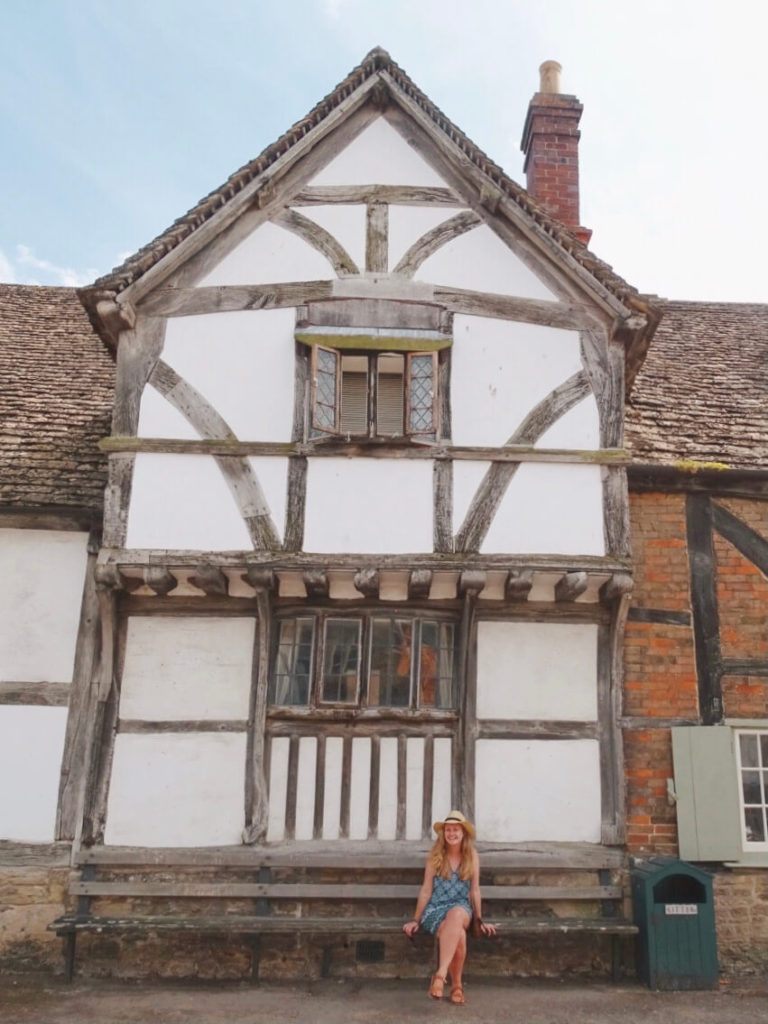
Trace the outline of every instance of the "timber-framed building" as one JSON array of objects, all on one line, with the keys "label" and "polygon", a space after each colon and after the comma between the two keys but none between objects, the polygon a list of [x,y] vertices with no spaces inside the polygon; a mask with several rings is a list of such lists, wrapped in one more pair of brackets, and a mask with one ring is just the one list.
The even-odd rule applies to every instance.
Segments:
[{"label": "timber-framed building", "polygon": [[[385,52],[376,49],[302,121],[121,267],[80,291],[0,285],[0,354],[8,416],[0,453],[0,558],[4,567],[0,718],[5,773],[18,781],[0,800],[0,872],[14,893],[34,878],[45,883],[28,938],[10,916],[0,949],[10,963],[54,959],[46,927],[61,908],[72,850],[142,848],[151,864],[173,850],[324,849],[425,849],[433,822],[455,805],[473,819],[487,848],[611,849],[620,863],[656,850],[716,865],[718,901],[765,891],[767,788],[752,776],[768,770],[767,307],[669,302],[637,292],[591,252],[578,210],[578,104],[547,65],[523,130],[528,190],[514,183],[443,115]],[[757,922],[750,940],[721,932],[721,961],[736,970],[768,958],[768,937]]]}]

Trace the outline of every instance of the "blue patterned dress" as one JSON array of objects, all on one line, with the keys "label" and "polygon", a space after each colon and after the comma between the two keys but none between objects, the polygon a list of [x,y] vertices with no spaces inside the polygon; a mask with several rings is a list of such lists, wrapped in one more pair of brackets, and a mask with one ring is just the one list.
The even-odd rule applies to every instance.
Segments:
[{"label": "blue patterned dress", "polygon": [[457,906],[463,907],[471,919],[472,913],[469,901],[470,879],[461,880],[458,869],[451,872],[450,877],[446,879],[437,874],[434,876],[432,894],[419,922],[419,927],[431,934],[435,934],[439,926],[450,909]]}]

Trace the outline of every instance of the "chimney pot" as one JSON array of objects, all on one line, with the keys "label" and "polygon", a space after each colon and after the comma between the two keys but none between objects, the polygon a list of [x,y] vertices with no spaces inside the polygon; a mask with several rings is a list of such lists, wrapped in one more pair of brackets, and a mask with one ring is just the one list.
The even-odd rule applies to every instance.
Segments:
[{"label": "chimney pot", "polygon": [[562,67],[559,62],[553,60],[549,60],[542,63],[539,68],[540,78],[540,92],[548,94],[561,94],[561,77]]}]

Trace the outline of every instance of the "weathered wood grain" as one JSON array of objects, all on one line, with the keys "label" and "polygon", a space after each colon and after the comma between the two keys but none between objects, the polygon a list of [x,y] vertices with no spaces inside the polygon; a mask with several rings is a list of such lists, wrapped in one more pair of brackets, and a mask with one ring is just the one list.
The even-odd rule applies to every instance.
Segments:
[{"label": "weathered wood grain", "polygon": [[293,210],[288,209],[275,216],[273,222],[295,234],[310,245],[330,262],[338,276],[357,275],[361,272],[355,263],[338,240],[319,224]]},{"label": "weathered wood grain", "polygon": [[406,252],[393,270],[393,274],[399,274],[408,278],[413,277],[423,262],[445,245],[456,238],[478,226],[482,223],[481,217],[471,211],[462,212],[436,226],[418,239]]}]

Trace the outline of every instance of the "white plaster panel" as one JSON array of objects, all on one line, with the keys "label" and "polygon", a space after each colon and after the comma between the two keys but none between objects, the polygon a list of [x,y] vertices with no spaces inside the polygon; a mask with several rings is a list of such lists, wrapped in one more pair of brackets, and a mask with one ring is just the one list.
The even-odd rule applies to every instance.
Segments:
[{"label": "white plaster panel", "polygon": [[480,621],[477,627],[477,717],[490,719],[595,721],[597,717],[597,626],[593,624]]},{"label": "white plaster panel", "polygon": [[296,840],[309,840],[313,838],[314,820],[317,737],[300,737],[299,744],[296,786],[296,803],[295,836]]},{"label": "white plaster panel", "polygon": [[305,543],[305,550],[312,552],[363,552],[386,553],[431,551],[433,546],[432,513],[432,467],[430,462],[382,459],[364,459],[309,458],[308,462]]},{"label": "white plaster panel", "polygon": [[240,845],[244,824],[244,775],[246,756],[246,737],[244,733],[144,734],[125,733],[116,737],[105,834],[105,844],[157,847],[187,847],[213,845]]},{"label": "white plaster panel", "polygon": [[0,531],[0,623],[0,680],[20,682],[49,681],[71,683],[87,559],[87,533],[59,531],[4,529]]},{"label": "white plaster panel", "polygon": [[487,225],[482,224],[448,242],[423,262],[414,275],[414,279],[443,285],[536,299],[553,300],[557,297]]},{"label": "white plaster panel", "polygon": [[61,765],[68,709],[57,707],[19,706],[0,706],[0,835],[0,839],[27,842],[52,842],[54,838]]},{"label": "white plaster panel", "polygon": [[601,837],[601,799],[598,742],[593,740],[479,740],[476,745],[476,770],[475,793],[476,823],[479,839],[489,842],[562,841],[599,842]]},{"label": "white plaster panel", "polygon": [[432,818],[432,822],[443,820],[453,807],[452,794],[452,771],[451,756],[452,740],[447,737],[439,737],[434,739],[433,750]]},{"label": "white plaster panel", "polygon": [[482,553],[500,552],[601,555],[605,553],[602,506],[602,489],[600,467],[590,465],[529,463],[521,465],[512,480],[480,549]]},{"label": "white plaster panel", "polygon": [[[251,550],[252,543],[235,501],[214,459],[208,456],[153,454],[141,454],[136,457],[127,532],[127,547],[202,550]],[[281,522],[274,525],[280,532]]]},{"label": "white plaster panel", "polygon": [[[458,532],[463,523],[473,498],[491,464],[490,462],[464,460],[453,461],[453,525],[454,535]],[[451,597],[455,596],[455,590]]]},{"label": "white plaster panel", "polygon": [[[195,388],[226,422],[233,433],[239,440],[288,441],[292,433],[295,368],[295,309],[237,311],[168,319],[162,359],[188,384]],[[198,437],[197,433],[171,404],[149,384],[143,392],[139,424],[139,437]]]},{"label": "white plaster panel", "polygon": [[362,204],[349,205],[341,204],[330,204],[322,206],[299,206],[294,208],[295,212],[314,221],[331,234],[342,246],[355,263],[361,272],[365,271],[366,233],[366,206]]},{"label": "white plaster panel", "polygon": [[[494,446],[504,445],[535,406],[553,390],[582,368],[578,336],[576,332],[498,319],[459,315],[454,318],[454,341],[451,357],[452,391],[451,395],[453,440],[455,444]],[[574,442],[562,447],[582,447]],[[579,426],[579,439],[584,428]]]},{"label": "white plaster panel", "polygon": [[397,805],[398,783],[397,779],[398,771],[397,739],[393,737],[382,737],[380,741],[379,780],[378,837],[382,840],[395,840],[397,833]]},{"label": "white plaster panel", "polygon": [[417,151],[381,116],[373,121],[311,180],[307,185],[346,185],[379,184],[446,187],[446,183]]},{"label": "white plaster panel", "polygon": [[409,737],[406,744],[406,818],[405,827],[406,839],[420,839],[422,831],[422,814],[424,770],[424,739],[420,737]]},{"label": "white plaster panel", "polygon": [[370,794],[371,753],[371,739],[367,737],[353,738],[350,774],[350,801],[349,834],[350,839],[364,840],[368,838]]},{"label": "white plaster panel", "polygon": [[267,222],[258,227],[217,264],[207,275],[198,282],[198,288],[222,285],[242,285],[287,282],[307,280],[330,280],[337,276],[331,262],[316,249],[293,232],[273,223]]},{"label": "white plaster panel", "polygon": [[389,265],[390,271],[394,268],[410,247],[429,231],[465,210],[458,207],[436,206],[427,207],[407,206],[400,206],[392,204],[389,209],[388,239]]},{"label": "white plaster panel", "polygon": [[158,616],[134,616],[128,620],[125,660],[120,701],[120,716],[124,719],[171,720],[248,719],[253,659],[255,620],[251,618],[229,618]]},{"label": "white plaster panel", "polygon": [[341,795],[343,759],[343,737],[328,737],[326,741],[325,754],[325,774],[322,839],[336,840],[340,837]]},{"label": "white plaster panel", "polygon": [[600,431],[599,414],[594,396],[590,394],[556,421],[552,426],[541,435],[535,446],[539,448],[556,448],[593,450],[600,448]]},{"label": "white plaster panel", "polygon": [[267,841],[281,841],[285,835],[285,821],[288,781],[289,746],[290,742],[289,737],[273,737],[270,744],[269,799],[267,831]]},{"label": "white plaster panel", "polygon": [[181,412],[176,409],[171,403],[150,384],[146,384],[142,392],[138,428],[138,437],[167,438],[197,440],[200,435]]}]

